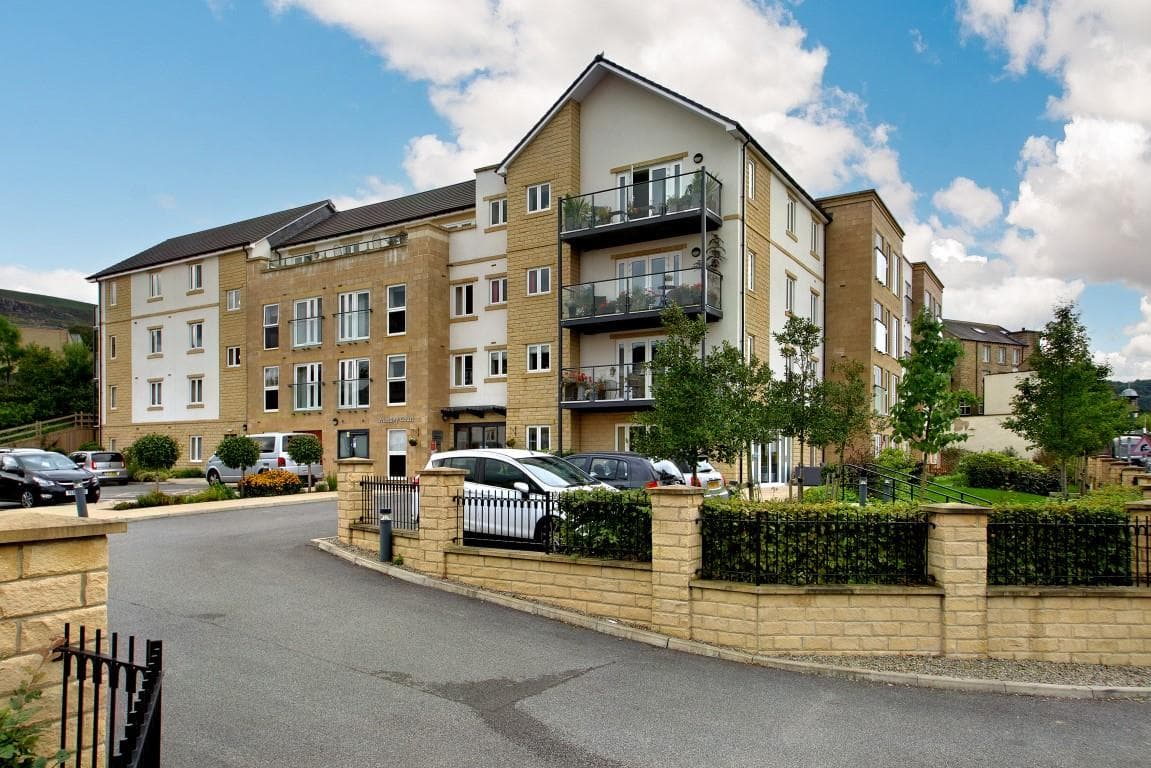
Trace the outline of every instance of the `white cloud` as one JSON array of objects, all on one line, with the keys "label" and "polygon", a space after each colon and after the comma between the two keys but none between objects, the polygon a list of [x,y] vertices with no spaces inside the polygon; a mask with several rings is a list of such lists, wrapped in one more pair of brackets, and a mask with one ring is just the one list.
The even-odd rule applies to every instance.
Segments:
[{"label": "white cloud", "polygon": [[41,271],[21,265],[0,265],[0,285],[10,290],[66,298],[92,303],[96,303],[98,295],[97,287],[87,282],[85,274],[74,270],[61,269]]},{"label": "white cloud", "polygon": [[337,210],[341,211],[397,197],[407,193],[403,185],[384,181],[376,176],[368,176],[352,195],[333,196],[331,199]]},{"label": "white cloud", "polygon": [[167,193],[162,193],[155,195],[154,200],[156,205],[163,210],[175,210],[178,206],[178,202],[174,195]]},{"label": "white cloud", "polygon": [[1099,351],[1095,352],[1096,362],[1107,362],[1112,368],[1112,377],[1117,380],[1126,381],[1137,379],[1151,379],[1151,295],[1144,295],[1140,302],[1141,320],[1123,329],[1129,337],[1127,344],[1118,352],[1109,352]]},{"label": "white cloud", "polygon": [[1002,205],[997,195],[989,189],[978,186],[973,180],[962,176],[954,179],[947,188],[936,192],[932,199],[934,207],[953,214],[966,224],[979,229],[986,227],[996,221],[1002,213]]}]

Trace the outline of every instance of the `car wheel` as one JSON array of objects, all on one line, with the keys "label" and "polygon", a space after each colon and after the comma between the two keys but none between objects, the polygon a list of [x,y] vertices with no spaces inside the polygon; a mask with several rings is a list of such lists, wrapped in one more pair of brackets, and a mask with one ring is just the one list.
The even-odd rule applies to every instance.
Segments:
[{"label": "car wheel", "polygon": [[25,490],[21,492],[20,499],[20,505],[24,508],[31,508],[35,506],[37,502],[37,498],[35,492],[31,490]]},{"label": "car wheel", "polygon": [[534,534],[534,542],[542,544],[549,542],[552,538],[553,532],[555,529],[555,518],[549,516],[541,519],[537,522]]},{"label": "car wheel", "polygon": [[211,485],[217,485],[221,484],[221,479],[220,475],[218,471],[214,469],[210,469],[206,474],[206,478],[207,482]]}]

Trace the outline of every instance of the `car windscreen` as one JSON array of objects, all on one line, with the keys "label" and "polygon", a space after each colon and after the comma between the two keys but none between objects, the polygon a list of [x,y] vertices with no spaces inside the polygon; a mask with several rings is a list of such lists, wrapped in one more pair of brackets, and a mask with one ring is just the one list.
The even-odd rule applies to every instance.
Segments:
[{"label": "car windscreen", "polygon": [[585,485],[598,485],[598,481],[570,463],[562,459],[551,456],[531,456],[518,459],[520,463],[540,482],[548,486],[560,488]]},{"label": "car windscreen", "polygon": [[92,453],[92,461],[99,463],[123,463],[123,457],[120,453],[106,452]]},{"label": "car windscreen", "polygon": [[32,454],[20,456],[19,461],[26,469],[35,471],[56,470],[76,470],[76,463],[68,457],[54,453],[45,453],[43,454]]}]

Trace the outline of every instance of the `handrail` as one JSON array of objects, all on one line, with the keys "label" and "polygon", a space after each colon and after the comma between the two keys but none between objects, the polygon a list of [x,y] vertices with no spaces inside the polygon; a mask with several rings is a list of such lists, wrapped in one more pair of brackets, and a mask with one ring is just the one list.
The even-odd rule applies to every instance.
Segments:
[{"label": "handrail", "polygon": [[913,484],[917,487],[926,489],[946,496],[953,497],[957,496],[960,503],[973,503],[989,507],[992,503],[990,500],[975,494],[971,494],[933,481],[922,483],[914,475],[871,463],[865,466],[877,474]]},{"label": "handrail", "polygon": [[915,502],[918,496],[920,502],[952,502],[991,506],[992,502],[985,498],[930,481],[921,484],[915,476],[873,464],[862,465],[844,464],[845,468],[867,477],[892,481],[891,496],[895,499],[901,499]]},{"label": "handrail", "polygon": [[12,427],[0,431],[0,445],[12,441],[38,438],[44,435],[72,428],[94,428],[96,424],[95,415],[87,413],[75,413],[70,415],[46,420],[38,421],[17,427]]}]

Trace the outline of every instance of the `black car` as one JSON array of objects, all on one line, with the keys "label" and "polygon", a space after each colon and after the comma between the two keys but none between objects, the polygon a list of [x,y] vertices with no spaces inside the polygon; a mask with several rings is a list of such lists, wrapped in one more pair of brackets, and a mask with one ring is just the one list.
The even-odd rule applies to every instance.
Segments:
[{"label": "black car", "polygon": [[655,460],[641,454],[632,452],[615,452],[606,451],[574,454],[564,458],[597,479],[619,489],[649,488],[664,485],[684,484],[684,478],[671,462]]},{"label": "black car", "polygon": [[81,483],[87,502],[93,503],[99,500],[101,491],[99,481],[93,473],[76,465],[70,458],[59,453],[29,449],[17,449],[0,453],[0,500],[19,502],[22,507],[29,508],[41,504],[61,503],[75,500],[75,483]]}]

